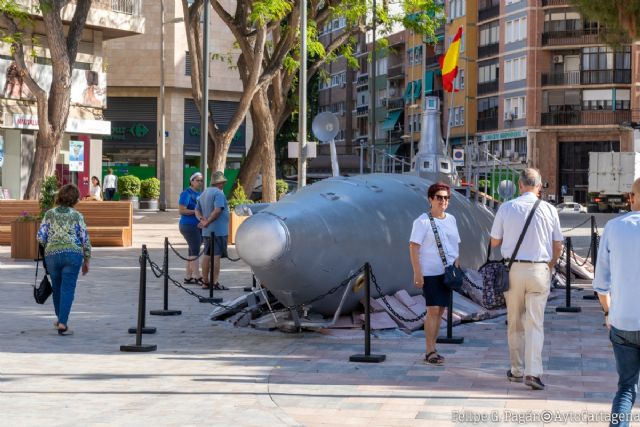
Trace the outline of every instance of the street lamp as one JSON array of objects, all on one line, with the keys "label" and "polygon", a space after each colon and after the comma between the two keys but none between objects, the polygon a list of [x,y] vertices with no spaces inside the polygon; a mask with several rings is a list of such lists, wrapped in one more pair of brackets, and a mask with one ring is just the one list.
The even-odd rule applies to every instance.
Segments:
[{"label": "street lamp", "polygon": [[165,8],[164,3],[165,0],[161,0],[160,4],[161,8],[160,18],[161,22],[160,29],[160,87],[159,91],[160,105],[160,128],[158,132],[158,138],[157,142],[159,155],[159,168],[160,192],[159,209],[165,212],[167,208],[166,191],[166,178],[165,169],[166,147],[166,135],[165,112],[165,73],[164,69],[165,57],[165,43],[164,38],[165,24],[183,22],[184,18],[178,18],[165,22],[164,15]]}]

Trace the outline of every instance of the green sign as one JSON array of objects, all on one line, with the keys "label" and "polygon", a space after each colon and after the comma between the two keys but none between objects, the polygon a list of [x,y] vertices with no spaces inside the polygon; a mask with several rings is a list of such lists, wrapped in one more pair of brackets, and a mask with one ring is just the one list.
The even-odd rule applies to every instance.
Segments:
[{"label": "green sign", "polygon": [[494,133],[481,135],[478,135],[478,141],[483,142],[508,139],[523,138],[527,136],[527,130],[513,130],[515,131],[510,131]]},{"label": "green sign", "polygon": [[149,134],[150,130],[146,124],[142,123],[134,123],[130,125],[120,126],[112,122],[111,133],[110,135],[103,138],[105,140],[119,141],[123,141],[131,137],[135,138],[142,139]]}]

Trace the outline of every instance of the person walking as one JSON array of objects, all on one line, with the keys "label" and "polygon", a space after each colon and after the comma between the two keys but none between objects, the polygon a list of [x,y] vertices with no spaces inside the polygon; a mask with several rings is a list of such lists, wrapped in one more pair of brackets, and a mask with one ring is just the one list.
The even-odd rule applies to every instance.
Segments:
[{"label": "person walking", "polygon": [[427,308],[424,326],[426,341],[426,348],[425,363],[432,365],[442,365],[446,359],[437,352],[435,347],[443,313],[448,303],[450,289],[444,285],[444,273],[445,267],[440,252],[438,239],[445,255],[447,265],[454,264],[459,267],[459,248],[460,238],[455,217],[445,212],[448,206],[451,195],[450,187],[443,183],[437,183],[430,186],[427,193],[430,206],[430,212],[424,213],[414,221],[410,238],[410,256],[413,272],[415,286],[422,289]]},{"label": "person walking", "polygon": [[104,196],[106,201],[112,201],[116,192],[117,188],[117,176],[113,174],[113,168],[108,168],[107,170],[108,174],[104,177],[103,181],[104,189]]},{"label": "person walking", "polygon": [[[544,313],[547,300],[550,291],[551,273],[561,253],[563,239],[557,210],[549,203],[539,200],[538,196],[542,183],[540,174],[536,169],[527,168],[520,173],[518,186],[520,194],[518,198],[503,203],[496,214],[491,231],[491,247],[501,246],[501,252],[504,258],[512,261],[509,277],[509,290],[504,293],[507,307],[508,335],[508,343],[511,367],[507,373],[508,380],[514,382],[523,382],[534,390],[542,390],[546,387],[540,378],[543,372],[542,359],[542,351],[544,340]],[[530,225],[524,228],[531,213]]]},{"label": "person walking", "polygon": [[[210,256],[214,256],[213,288],[219,290],[225,290],[229,289],[219,283],[220,263],[221,256],[227,256],[227,245],[229,222],[229,215],[227,199],[222,191],[227,180],[223,172],[217,171],[212,178],[211,185],[201,195],[197,203],[195,214],[199,221],[198,228],[202,229],[202,234],[204,242],[204,254],[202,264],[203,283],[202,288],[207,290],[209,286]],[[214,232],[214,242],[211,241],[211,233]]]},{"label": "person walking", "polygon": [[618,388],[612,403],[610,426],[628,426],[637,392],[640,368],[640,315],[637,304],[640,299],[640,285],[637,280],[640,275],[640,264],[637,257],[640,252],[640,178],[635,180],[629,195],[631,212],[611,220],[606,225],[600,242],[593,287],[597,293],[604,312],[605,319],[613,349],[618,375]]},{"label": "person walking", "polygon": [[199,273],[199,266],[197,258],[200,254],[200,249],[202,242],[202,232],[198,227],[199,221],[195,214],[197,201],[200,196],[203,184],[203,177],[200,172],[196,172],[190,178],[190,186],[181,193],[179,199],[179,211],[180,215],[179,226],[179,230],[188,245],[188,254],[189,260],[186,264],[186,271],[184,281],[185,284],[203,284],[203,280]]},{"label": "person walking", "polygon": [[91,245],[85,222],[82,214],[73,208],[80,199],[80,192],[74,184],[66,184],[59,190],[56,199],[56,206],[46,212],[43,219],[37,235],[38,242],[44,247],[44,255],[53,291],[53,301],[57,320],[54,325],[60,335],[70,335],[74,332],[68,327],[68,320],[74,297],[77,279],[81,269],[83,275],[88,273],[91,254]]}]

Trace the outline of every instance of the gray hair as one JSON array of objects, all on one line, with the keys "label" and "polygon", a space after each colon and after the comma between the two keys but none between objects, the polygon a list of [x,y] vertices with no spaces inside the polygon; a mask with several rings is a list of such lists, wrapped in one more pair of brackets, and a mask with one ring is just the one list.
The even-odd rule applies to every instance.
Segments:
[{"label": "gray hair", "polygon": [[525,187],[537,187],[542,185],[541,175],[537,169],[531,168],[527,168],[522,170],[519,177],[520,183]]}]

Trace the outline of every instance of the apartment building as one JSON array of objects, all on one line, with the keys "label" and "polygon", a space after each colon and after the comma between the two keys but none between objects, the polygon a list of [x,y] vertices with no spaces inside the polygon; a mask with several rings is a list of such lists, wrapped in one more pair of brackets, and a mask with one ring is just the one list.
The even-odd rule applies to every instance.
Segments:
[{"label": "apartment building", "polygon": [[[104,56],[104,44],[111,40],[124,39],[145,32],[145,19],[138,0],[94,0],[79,45],[77,57],[72,72],[70,112],[59,158],[56,167],[56,172],[61,182],[77,184],[83,196],[89,193],[90,176],[102,176],[102,140],[111,134],[111,124],[104,116],[109,90],[107,86],[108,68]],[[14,71],[13,59],[9,44],[1,43],[0,48],[0,77],[3,90],[0,100],[0,186],[3,198],[21,199],[26,187],[35,150],[35,139],[38,128],[37,108],[35,100],[22,80]],[[30,73],[42,88],[48,89],[51,83],[52,75],[48,45],[40,15],[35,10],[32,16],[35,20],[34,33],[38,40],[36,44],[26,46],[26,50],[32,49],[36,56],[27,58]],[[70,23],[76,6],[72,3],[63,9],[63,22]],[[19,0],[18,3],[30,8],[33,2],[26,0]]]},{"label": "apartment building", "polygon": [[[163,140],[160,131],[163,114],[165,119],[164,157],[167,206],[177,209],[179,194],[188,184],[189,175],[200,169],[201,160],[200,139],[200,115],[192,97],[191,69],[181,0],[164,0],[164,29],[161,23],[161,0],[140,0],[143,13],[147,20],[147,32],[125,40],[114,40],[106,43],[105,55],[110,75],[108,105],[104,117],[112,122],[112,132],[104,141],[103,168],[111,167],[119,174],[132,174],[143,178],[160,175],[157,167],[161,162]],[[220,129],[224,129],[235,112],[242,92],[242,85],[237,71],[226,62],[228,55],[234,64],[239,52],[233,47],[234,40],[227,26],[210,10],[209,109]],[[227,169],[238,169],[252,138],[251,115],[247,117],[234,137],[227,160]],[[164,73],[165,107],[160,102],[161,77]],[[164,31],[164,63],[161,62],[161,31]]]}]

